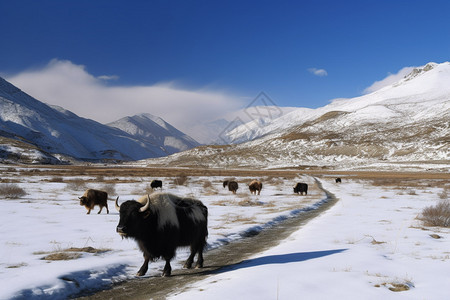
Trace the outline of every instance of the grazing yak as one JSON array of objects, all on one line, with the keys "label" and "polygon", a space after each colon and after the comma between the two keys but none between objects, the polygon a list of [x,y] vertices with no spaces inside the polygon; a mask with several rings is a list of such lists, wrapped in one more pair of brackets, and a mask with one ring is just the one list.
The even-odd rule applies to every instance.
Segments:
[{"label": "grazing yak", "polygon": [[85,206],[87,210],[87,214],[90,214],[91,210],[93,209],[96,204],[100,207],[98,214],[100,214],[104,206],[105,208],[106,206],[107,214],[109,214],[109,208],[108,210],[107,200],[108,196],[107,192],[93,189],[87,189],[83,195],[82,197],[79,197],[80,203],[81,206]]},{"label": "grazing yak", "polygon": [[238,183],[235,181],[224,181],[223,184],[224,189],[227,185],[229,190],[230,191],[234,193],[232,194],[236,194],[236,192],[238,189]]},{"label": "grazing yak", "polygon": [[257,180],[253,180],[249,185],[249,189],[251,193],[256,195],[256,193],[257,191],[259,196],[262,188],[262,184],[261,182]]},{"label": "grazing yak", "polygon": [[194,256],[198,254],[197,262],[195,268],[203,268],[203,250],[206,244],[206,239],[208,234],[207,225],[208,209],[201,201],[188,198],[182,198],[172,194],[158,192],[150,195],[143,196],[136,201],[132,200],[124,202],[119,206],[117,197],[115,205],[120,214],[120,219],[118,224],[116,230],[122,237],[131,238],[137,241],[138,245],[144,256],[144,262],[136,276],[141,276],[145,275],[148,269],[148,263],[161,257],[165,259],[166,263],[163,271],[162,276],[171,276],[171,268],[170,261],[175,255],[177,247],[190,246],[191,253],[184,265],[185,268],[191,268],[194,260]]},{"label": "grazing yak", "polygon": [[158,188],[162,189],[162,181],[160,180],[152,180],[151,184],[150,184],[152,189],[154,190],[154,189]]},{"label": "grazing yak", "polygon": [[336,184],[337,183],[341,183],[342,182],[341,177],[340,179],[339,177],[335,179]]},{"label": "grazing yak", "polygon": [[305,183],[297,183],[295,187],[292,189],[294,189],[294,193],[300,193],[302,196],[304,192],[306,196],[307,195],[308,185]]}]

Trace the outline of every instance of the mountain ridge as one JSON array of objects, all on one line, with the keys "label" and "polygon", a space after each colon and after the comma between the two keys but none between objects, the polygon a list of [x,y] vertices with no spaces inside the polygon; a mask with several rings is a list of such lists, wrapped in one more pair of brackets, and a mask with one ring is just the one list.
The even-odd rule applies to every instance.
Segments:
[{"label": "mountain ridge", "polygon": [[[6,138],[26,141],[29,145],[34,145],[39,153],[35,158],[31,157],[22,161],[40,162],[53,161],[59,157],[66,157],[63,159],[70,159],[94,161],[125,161],[164,156],[174,152],[176,148],[172,147],[171,152],[167,153],[160,145],[153,144],[149,141],[141,141],[134,136],[120,129],[101,124],[93,120],[83,118],[61,107],[48,105],[30,96],[0,77],[0,134]],[[0,159],[6,160],[10,157],[18,156],[10,151],[5,138],[4,144],[0,144]]]}]

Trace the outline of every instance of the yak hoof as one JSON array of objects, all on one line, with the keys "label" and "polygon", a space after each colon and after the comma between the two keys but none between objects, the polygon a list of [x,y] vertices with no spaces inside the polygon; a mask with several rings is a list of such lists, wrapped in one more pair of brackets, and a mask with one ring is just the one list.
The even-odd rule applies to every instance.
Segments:
[{"label": "yak hoof", "polygon": [[162,277],[170,277],[171,276],[171,272],[169,271],[165,271],[162,273]]}]

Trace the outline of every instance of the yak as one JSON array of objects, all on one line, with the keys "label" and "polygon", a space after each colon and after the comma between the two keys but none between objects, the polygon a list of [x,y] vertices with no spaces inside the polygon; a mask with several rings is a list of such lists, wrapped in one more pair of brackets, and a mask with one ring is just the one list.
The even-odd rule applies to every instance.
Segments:
[{"label": "yak", "polygon": [[257,191],[259,196],[262,188],[262,184],[261,182],[257,180],[253,180],[249,185],[249,189],[251,193],[256,195],[256,193]]},{"label": "yak", "polygon": [[294,193],[300,193],[302,196],[304,192],[306,196],[307,195],[308,185],[305,183],[299,183],[301,182],[297,183],[295,187],[292,189],[294,189]]},{"label": "yak", "polygon": [[229,192],[230,190],[233,194],[237,194],[236,193],[238,189],[238,183],[235,181],[230,181],[228,182],[228,186]]},{"label": "yak", "polygon": [[197,260],[195,268],[203,268],[203,250],[206,244],[206,239],[208,235],[207,225],[208,211],[207,207],[199,200],[188,198],[184,198],[168,193],[157,192],[150,195],[143,196],[136,201],[134,200],[125,201],[119,207],[118,196],[114,205],[121,215],[116,230],[122,237],[131,238],[137,241],[138,246],[143,253],[144,261],[136,276],[142,276],[146,274],[149,262],[162,257],[166,262],[163,271],[162,276],[171,276],[171,269],[170,261],[175,255],[177,247],[190,246],[190,255],[184,265],[185,268],[191,268],[196,254],[198,254]]},{"label": "yak", "polygon": [[160,180],[152,180],[151,184],[150,185],[153,190],[157,188],[161,188],[162,190],[162,181]]},{"label": "yak", "polygon": [[100,207],[98,214],[100,214],[104,206],[105,208],[106,206],[107,214],[109,214],[109,211],[107,203],[108,196],[107,192],[93,189],[87,189],[83,195],[82,197],[79,197],[80,203],[81,206],[85,206],[87,210],[87,214],[90,214],[91,210],[93,209],[96,204]]},{"label": "yak", "polygon": [[340,179],[339,177],[335,179],[336,184],[337,183],[341,183],[342,182],[341,177]]},{"label": "yak", "polygon": [[223,186],[224,188],[228,186],[229,191],[233,192],[233,195],[234,193],[235,195],[238,188],[238,183],[235,181],[231,181],[227,180],[223,182]]}]

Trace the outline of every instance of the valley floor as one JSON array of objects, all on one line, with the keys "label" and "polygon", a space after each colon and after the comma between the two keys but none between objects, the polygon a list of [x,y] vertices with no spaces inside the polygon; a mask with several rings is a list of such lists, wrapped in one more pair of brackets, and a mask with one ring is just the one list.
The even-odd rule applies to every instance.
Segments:
[{"label": "valley floor", "polygon": [[[338,172],[301,174],[294,170],[251,171],[247,170],[212,170],[121,168],[105,166],[27,167],[2,165],[1,187],[13,184],[26,191],[27,195],[11,199],[0,199],[3,225],[0,229],[2,240],[0,247],[0,299],[66,298],[97,289],[107,289],[114,283],[127,281],[144,282],[160,275],[162,262],[152,263],[146,279],[132,280],[142,260],[142,255],[132,240],[123,240],[114,232],[119,218],[116,212],[96,214],[98,207],[88,216],[77,200],[86,187],[108,189],[111,195],[120,195],[121,199],[133,199],[149,191],[149,182],[156,178],[163,179],[164,191],[193,196],[203,201],[210,210],[208,247],[210,255],[225,245],[239,241],[248,233],[275,227],[287,218],[294,218],[305,210],[318,209],[325,196],[315,179],[339,199],[335,205],[311,221],[294,230],[279,243],[260,246],[260,252],[254,252],[241,263],[231,262],[212,275],[201,274],[198,282],[175,288],[165,295],[174,299],[229,299],[233,297],[251,299],[333,298],[360,299],[398,298],[413,299],[446,299],[450,296],[444,284],[450,279],[446,272],[450,266],[450,232],[449,228],[425,227],[417,217],[424,207],[437,204],[450,190],[448,173],[372,173]],[[250,195],[246,184],[253,178],[261,179],[265,185],[260,196]],[[236,196],[222,188],[222,180],[232,176],[241,184]],[[305,181],[311,186],[307,197],[292,194],[293,182]],[[175,274],[182,274],[181,266],[186,256],[186,250],[180,250],[172,265]],[[49,256],[68,252],[72,257],[65,260],[53,260]],[[334,182],[335,176],[342,176],[342,185]],[[397,288],[405,291],[392,292]]]}]

